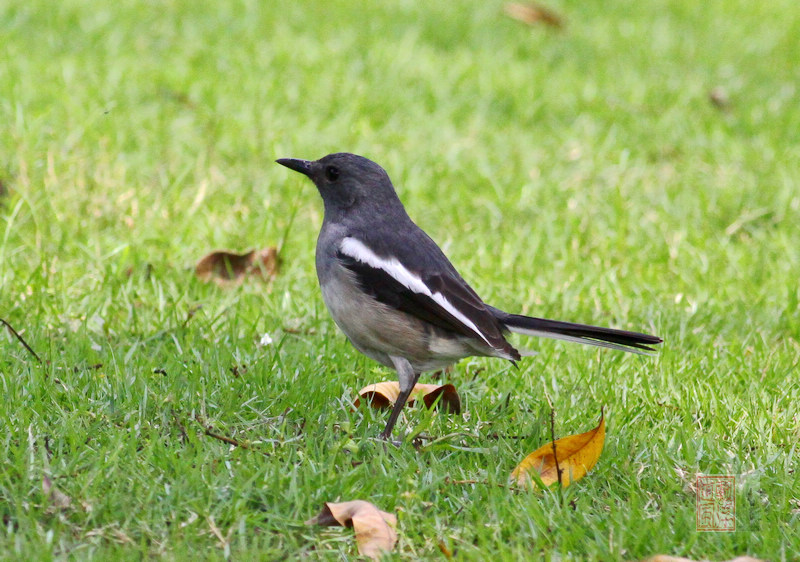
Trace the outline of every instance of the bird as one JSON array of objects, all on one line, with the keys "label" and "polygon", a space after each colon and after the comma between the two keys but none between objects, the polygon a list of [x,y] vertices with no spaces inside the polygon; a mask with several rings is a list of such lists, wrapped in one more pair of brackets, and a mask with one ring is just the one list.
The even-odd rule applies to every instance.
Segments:
[{"label": "bird", "polygon": [[314,161],[291,158],[278,158],[277,163],[306,176],[314,183],[323,201],[324,215],[316,245],[315,264],[323,300],[335,323],[359,352],[397,372],[400,391],[380,438],[390,441],[397,420],[421,374],[444,368],[470,356],[497,357],[516,363],[523,356],[506,338],[509,332],[555,339],[643,354],[654,354],[653,346],[662,343],[661,337],[642,333],[512,314],[486,304],[458,272],[437,244],[409,217],[386,171],[378,164],[362,156],[349,153],[334,153]]}]

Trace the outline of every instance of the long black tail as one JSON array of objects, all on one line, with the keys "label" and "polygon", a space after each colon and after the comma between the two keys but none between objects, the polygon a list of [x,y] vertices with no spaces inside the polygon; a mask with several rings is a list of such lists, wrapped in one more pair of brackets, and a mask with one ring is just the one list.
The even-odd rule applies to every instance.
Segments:
[{"label": "long black tail", "polygon": [[660,337],[636,332],[544,319],[506,313],[498,309],[491,308],[497,318],[509,331],[523,335],[544,337],[603,347],[640,354],[653,354],[656,350],[649,346],[658,344],[663,341]]}]

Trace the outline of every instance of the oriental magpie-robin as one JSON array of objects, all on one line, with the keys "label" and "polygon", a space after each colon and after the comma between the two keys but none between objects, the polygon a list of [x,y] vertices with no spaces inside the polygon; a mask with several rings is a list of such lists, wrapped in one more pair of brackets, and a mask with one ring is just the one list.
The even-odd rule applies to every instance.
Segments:
[{"label": "oriental magpie-robin", "polygon": [[662,342],[661,338],[646,334],[510,314],[486,304],[462,278],[435,242],[409,218],[385,170],[367,158],[347,153],[335,153],[316,161],[284,158],[276,162],[311,178],[324,202],[324,217],[316,248],[316,268],[323,298],[335,322],[357,349],[369,357],[397,371],[401,391],[381,437],[389,440],[394,426],[421,372],[443,368],[467,356],[490,356],[516,361],[522,356],[504,337],[507,332],[546,337],[638,353],[654,352],[650,346]]}]

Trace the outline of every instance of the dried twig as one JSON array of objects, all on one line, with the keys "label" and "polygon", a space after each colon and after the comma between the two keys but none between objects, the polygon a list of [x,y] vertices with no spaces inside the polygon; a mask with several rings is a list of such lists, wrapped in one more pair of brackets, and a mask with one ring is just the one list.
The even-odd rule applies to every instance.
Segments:
[{"label": "dried twig", "polygon": [[[446,476],[445,481],[446,484],[463,485],[475,485],[479,484],[484,485],[490,485],[488,481],[484,480],[456,480]],[[525,491],[525,489],[517,486],[511,485],[507,485],[499,483],[496,483],[495,486],[513,491]]]},{"label": "dried twig", "polygon": [[556,441],[555,436],[554,426],[555,418],[555,412],[554,407],[548,393],[545,393],[548,403],[550,407],[550,420],[551,440],[554,458],[555,463],[557,472],[559,486],[563,485],[562,484],[562,470],[560,469],[556,446],[555,441]]},{"label": "dried twig", "polygon": [[220,543],[220,547],[224,549],[228,549],[233,528],[230,529],[227,537],[223,536],[222,533],[215,523],[213,516],[208,516],[207,521],[209,525],[211,531]]},{"label": "dried twig", "polygon": [[234,446],[239,447],[245,449],[250,449],[250,446],[248,444],[240,442],[235,439],[217,433],[213,431],[213,427],[210,425],[206,425],[200,416],[196,414],[195,418],[198,423],[203,427],[205,435],[219,440]]},{"label": "dried twig", "polygon": [[203,309],[203,305],[196,305],[191,307],[187,313],[187,315],[180,328],[185,328],[199,310]]},{"label": "dried twig", "polygon": [[502,435],[496,432],[492,432],[494,433],[488,434],[484,437],[487,439],[495,440],[502,439],[527,439],[531,437],[530,435]]},{"label": "dried twig", "polygon": [[36,353],[27,343],[17,331],[4,319],[0,318],[0,322],[2,322],[7,328],[34,357],[41,365],[43,362],[39,356]]},{"label": "dried twig", "polygon": [[53,458],[54,454],[50,446],[50,438],[47,434],[44,437],[44,446],[46,451],[48,455],[48,460]]},{"label": "dried twig", "polygon": [[172,410],[171,413],[174,420],[180,431],[181,435],[182,442],[186,443],[188,440],[188,435],[185,428],[180,419],[174,410]]}]

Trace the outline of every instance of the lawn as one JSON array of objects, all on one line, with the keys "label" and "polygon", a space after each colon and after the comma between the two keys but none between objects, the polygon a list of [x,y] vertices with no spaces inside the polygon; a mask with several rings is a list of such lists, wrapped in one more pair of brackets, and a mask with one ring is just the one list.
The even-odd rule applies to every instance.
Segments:
[{"label": "lawn", "polygon": [[[14,327],[43,363],[6,329],[0,336],[0,514],[0,559],[344,559],[357,555],[352,530],[304,526],[326,501],[365,499],[399,517],[395,559],[522,559],[637,560],[658,553],[718,560],[746,554],[778,562],[800,556],[800,381],[800,14],[794,1],[552,2],[566,22],[562,30],[520,23],[504,15],[502,2],[249,1],[6,0],[0,10],[0,317]],[[317,158],[338,150],[363,154],[387,168],[411,216],[437,241],[485,301],[515,312],[656,333],[666,340],[657,357],[643,357],[547,340],[513,340],[539,352],[516,367],[500,360],[466,359],[448,373],[421,379],[456,384],[465,409],[460,416],[410,408],[396,431],[422,434],[424,446],[385,447],[374,440],[388,414],[351,405],[360,387],[395,376],[355,351],[333,324],[321,300],[312,258],[323,207],[311,182],[273,163],[277,157]],[[588,431],[605,407],[607,437],[600,461],[584,479],[562,490],[538,494],[508,489],[508,474],[523,457],[550,439],[550,398],[558,437]],[[274,281],[221,288],[194,278],[194,263],[213,249],[245,250],[279,245],[283,266]],[[695,479],[699,473],[736,476],[736,532],[696,532]]]}]

